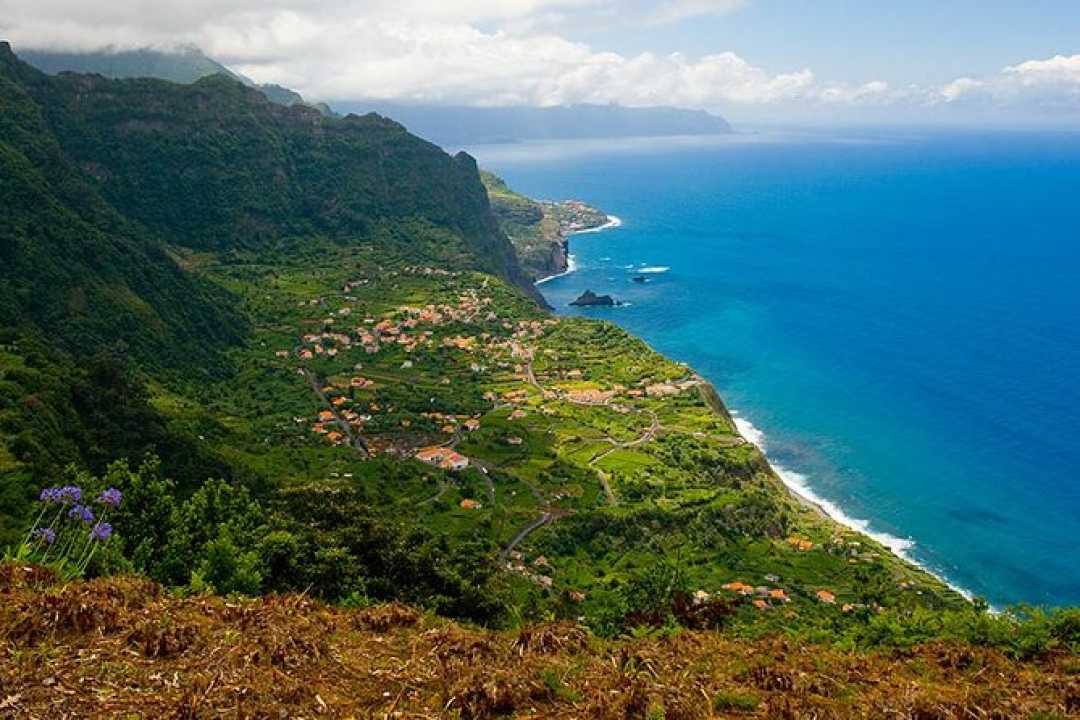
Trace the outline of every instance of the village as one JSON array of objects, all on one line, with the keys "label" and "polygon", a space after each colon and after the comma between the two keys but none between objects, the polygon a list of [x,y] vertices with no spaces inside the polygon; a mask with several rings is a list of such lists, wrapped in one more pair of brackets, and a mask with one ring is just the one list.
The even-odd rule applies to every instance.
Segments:
[{"label": "village", "polygon": [[[623,334],[601,335],[581,342],[578,321],[536,313],[507,312],[489,278],[424,265],[342,281],[339,292],[298,301],[299,326],[290,346],[272,350],[273,359],[308,386],[318,409],[310,416],[293,418],[329,446],[348,449],[358,461],[380,457],[415,462],[445,475],[428,501],[438,503],[453,497],[456,510],[469,514],[505,513],[511,508],[520,521],[507,529],[503,568],[544,590],[561,592],[573,603],[588,600],[585,589],[558,585],[559,564],[532,547],[531,537],[596,503],[616,507],[628,501],[620,487],[679,487],[666,478],[685,477],[664,459],[673,443],[701,447],[696,452],[726,453],[746,444],[730,424],[709,405],[706,383],[683,366],[624,346]],[[864,609],[866,604],[842,600],[840,590],[823,586],[793,594],[776,572],[762,572],[766,585],[733,578],[694,592],[694,603],[708,603],[726,597],[761,612],[787,607],[795,596],[848,613]],[[848,549],[845,540],[791,535],[782,545],[795,555],[824,553],[848,563],[876,563],[875,553]],[[541,452],[569,459],[582,479],[569,486],[553,483],[531,468]],[[385,287],[397,287],[404,302],[388,302]]]}]

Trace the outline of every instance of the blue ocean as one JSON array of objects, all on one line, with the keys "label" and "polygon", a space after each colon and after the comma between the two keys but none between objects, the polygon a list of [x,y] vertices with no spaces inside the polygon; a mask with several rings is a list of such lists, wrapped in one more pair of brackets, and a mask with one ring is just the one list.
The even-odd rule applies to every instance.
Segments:
[{"label": "blue ocean", "polygon": [[715,384],[747,436],[760,443],[787,480],[844,521],[868,531],[957,586],[994,604],[1080,604],[1080,133],[903,130],[746,133],[731,137],[529,143],[468,148],[484,166],[504,176],[515,189],[538,198],[587,200],[622,220],[619,228],[571,237],[576,270],[539,286],[560,314],[585,289],[612,294],[626,305],[580,312],[620,324],[675,360],[686,361]]}]

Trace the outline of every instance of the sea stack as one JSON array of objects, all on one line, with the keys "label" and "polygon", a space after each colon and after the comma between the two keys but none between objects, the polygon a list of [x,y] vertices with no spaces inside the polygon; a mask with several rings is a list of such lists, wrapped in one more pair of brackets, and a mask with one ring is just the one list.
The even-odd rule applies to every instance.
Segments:
[{"label": "sea stack", "polygon": [[586,290],[581,296],[569,304],[572,306],[577,306],[581,307],[590,306],[596,306],[611,307],[619,304],[616,300],[609,295],[596,295],[592,290]]}]

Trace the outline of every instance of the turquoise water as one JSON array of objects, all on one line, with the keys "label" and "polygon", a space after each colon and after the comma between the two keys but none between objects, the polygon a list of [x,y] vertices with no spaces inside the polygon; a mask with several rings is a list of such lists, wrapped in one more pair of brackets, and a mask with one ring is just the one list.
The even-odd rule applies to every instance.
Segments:
[{"label": "turquoise water", "polygon": [[[586,288],[627,301],[626,307],[584,310],[581,314],[612,320],[641,336],[659,351],[691,364],[716,384],[746,433],[760,442],[788,479],[955,584],[994,603],[1080,604],[1080,158],[1080,134],[883,131],[826,135],[766,134],[719,140],[682,139],[481,146],[469,150],[523,193],[542,198],[581,198],[621,218],[621,228],[571,239],[577,270],[540,286],[559,313]],[[643,267],[655,270],[644,285],[630,281]]]}]

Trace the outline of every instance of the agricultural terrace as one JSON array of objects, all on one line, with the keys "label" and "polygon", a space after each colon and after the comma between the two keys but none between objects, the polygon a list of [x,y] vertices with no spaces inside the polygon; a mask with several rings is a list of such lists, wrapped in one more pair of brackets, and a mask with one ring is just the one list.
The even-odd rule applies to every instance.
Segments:
[{"label": "agricultural terrace", "polygon": [[610,323],[551,316],[490,275],[374,261],[364,248],[310,254],[272,265],[214,262],[202,268],[242,296],[247,310],[259,323],[252,340],[235,359],[240,376],[191,391],[201,396],[197,406],[159,387],[155,403],[234,463],[283,484],[358,488],[378,507],[462,542],[484,537],[521,606],[602,620],[647,609],[648,597],[637,607],[627,589],[659,571],[671,574],[666,588],[690,593],[700,603],[724,601],[741,621],[768,628],[801,613],[823,626],[882,606],[958,604],[960,598],[931,577],[900,561],[870,539],[842,528],[786,493],[756,448],[742,440],[712,388],[683,365],[669,361]]}]

